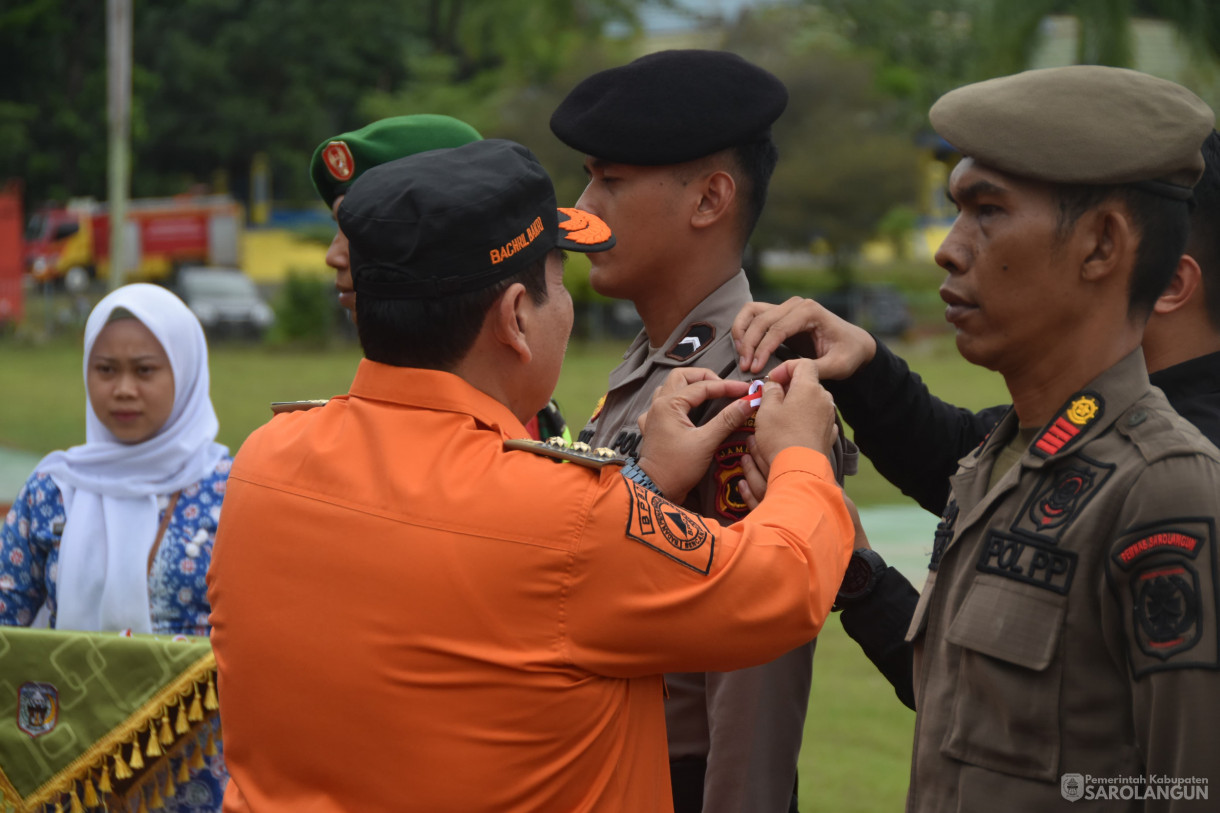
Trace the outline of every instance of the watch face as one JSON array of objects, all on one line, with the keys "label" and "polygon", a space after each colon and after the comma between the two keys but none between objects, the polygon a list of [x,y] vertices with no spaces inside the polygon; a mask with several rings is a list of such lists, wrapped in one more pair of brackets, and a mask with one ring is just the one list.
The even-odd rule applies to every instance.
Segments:
[{"label": "watch face", "polygon": [[863,556],[853,555],[850,560],[839,592],[841,596],[848,597],[858,596],[868,589],[873,572],[872,567]]}]

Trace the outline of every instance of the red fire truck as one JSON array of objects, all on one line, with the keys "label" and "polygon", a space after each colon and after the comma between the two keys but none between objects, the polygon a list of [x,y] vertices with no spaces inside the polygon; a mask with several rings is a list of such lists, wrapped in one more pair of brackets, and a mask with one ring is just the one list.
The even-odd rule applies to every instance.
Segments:
[{"label": "red fire truck", "polygon": [[23,271],[22,210],[21,186],[13,181],[0,188],[0,329],[17,324],[22,317],[23,307],[22,275]]},{"label": "red fire truck", "polygon": [[[241,205],[226,195],[213,195],[131,200],[124,227],[128,261],[124,281],[151,281],[167,279],[179,264],[238,266],[244,218]],[[42,208],[32,216],[26,232],[26,268],[40,282],[62,281],[71,290],[81,290],[94,278],[106,278],[109,272],[110,220],[106,205],[86,200],[73,202],[63,208]]]}]

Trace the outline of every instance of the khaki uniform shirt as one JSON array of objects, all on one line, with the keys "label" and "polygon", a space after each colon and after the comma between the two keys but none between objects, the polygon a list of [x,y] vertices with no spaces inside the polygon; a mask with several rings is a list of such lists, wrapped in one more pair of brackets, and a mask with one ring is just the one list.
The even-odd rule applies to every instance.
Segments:
[{"label": "khaki uniform shirt", "polygon": [[[707,813],[785,813],[791,800],[809,695],[813,648],[813,641],[766,665],[729,673],[684,673],[667,675],[666,715],[670,758],[703,757],[707,762],[703,810]],[[628,455],[638,455],[640,440],[637,418],[649,409],[654,391],[676,367],[702,366],[725,378],[743,380],[731,334],[732,321],[751,296],[745,273],[740,272],[701,302],[657,349],[650,348],[647,334],[641,331],[609,378],[609,390],[578,438],[596,447],[609,446]],[[740,460],[752,425],[733,435],[718,449],[708,472],[688,496],[685,507],[729,525],[744,516],[748,510],[737,488],[742,475]],[[855,471],[856,453],[853,445],[838,444],[833,462],[838,478]],[[700,425],[726,404],[721,400],[691,416]],[[773,358],[768,371],[781,361]]]},{"label": "khaki uniform shirt", "polygon": [[962,459],[934,545],[930,573],[907,635],[915,650],[916,728],[908,811],[1204,810],[1184,789],[1122,786],[1120,780],[1143,776],[1207,779],[1214,794],[1220,792],[1220,654],[1217,629],[1216,516],[1220,507],[1220,452],[1169,406],[1161,391],[1150,386],[1139,349],[1069,399],[1015,465],[988,491],[988,478],[999,453],[1018,427],[1012,410],[979,449]]}]

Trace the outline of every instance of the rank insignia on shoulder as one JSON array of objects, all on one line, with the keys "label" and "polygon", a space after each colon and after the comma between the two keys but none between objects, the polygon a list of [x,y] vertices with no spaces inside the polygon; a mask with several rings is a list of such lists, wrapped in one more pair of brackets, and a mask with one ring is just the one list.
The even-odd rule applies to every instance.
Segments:
[{"label": "rank insignia on shoulder", "polygon": [[313,399],[308,400],[277,402],[272,402],[271,409],[274,415],[290,412],[307,410],[326,405],[330,399]]},{"label": "rank insignia on shoulder", "polygon": [[506,451],[513,450],[528,451],[539,455],[553,458],[558,461],[572,462],[592,468],[599,469],[609,464],[624,465],[627,460],[626,456],[606,447],[592,448],[589,444],[578,441],[571,444],[559,435],[543,441],[528,439],[508,439],[503,442],[503,447]]},{"label": "rank insignia on shoulder", "polygon": [[685,328],[683,337],[668,350],[665,355],[669,358],[679,361],[686,361],[695,355],[712,342],[716,334],[715,326],[702,322],[695,322]]},{"label": "rank insignia on shoulder", "polygon": [[1031,446],[1031,451],[1040,457],[1048,458],[1060,452],[1075,441],[1086,427],[1100,418],[1104,412],[1104,401],[1099,394],[1089,391],[1083,391],[1073,396],[1051,424],[1038,437]]}]

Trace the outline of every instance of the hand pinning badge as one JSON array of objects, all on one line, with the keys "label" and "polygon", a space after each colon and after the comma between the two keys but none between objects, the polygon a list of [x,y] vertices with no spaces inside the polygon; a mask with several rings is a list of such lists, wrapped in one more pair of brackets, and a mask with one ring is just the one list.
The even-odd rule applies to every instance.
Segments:
[{"label": "hand pinning badge", "polygon": [[765,381],[761,379],[756,379],[751,382],[748,393],[739,400],[748,401],[749,407],[756,408],[760,406],[762,398],[762,389]]}]

